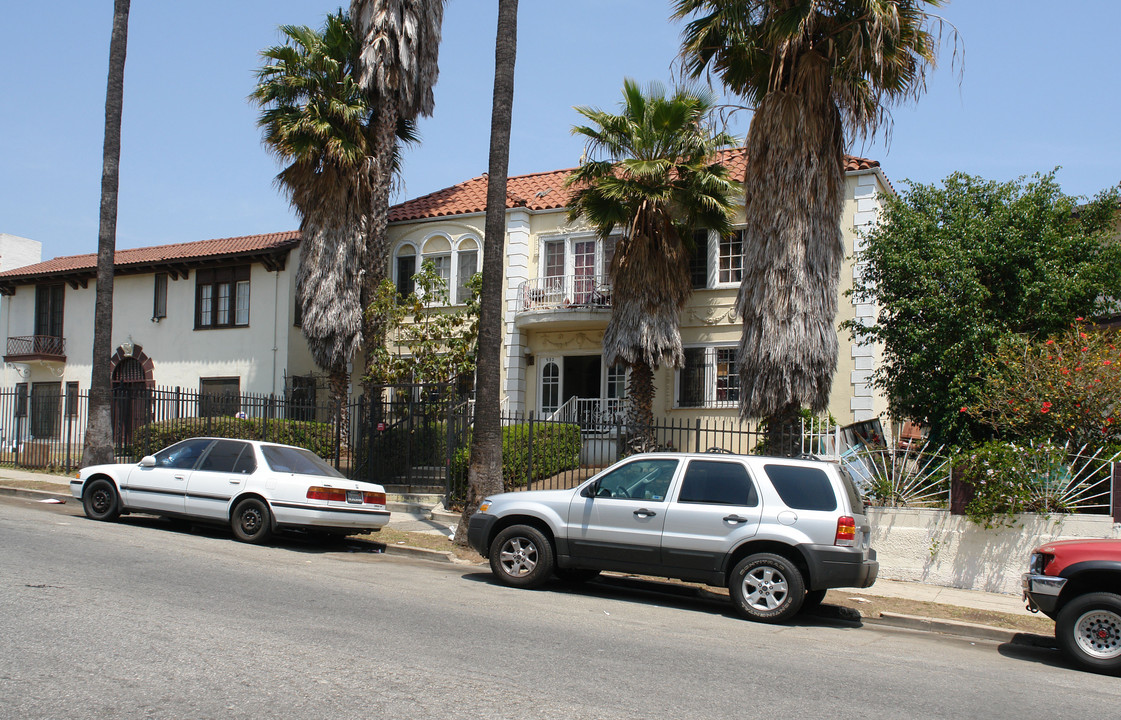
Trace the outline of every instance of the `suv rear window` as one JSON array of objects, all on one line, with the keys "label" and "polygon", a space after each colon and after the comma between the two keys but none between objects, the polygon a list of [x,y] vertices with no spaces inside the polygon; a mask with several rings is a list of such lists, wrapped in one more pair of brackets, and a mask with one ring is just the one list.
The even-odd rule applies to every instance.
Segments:
[{"label": "suv rear window", "polygon": [[687,467],[678,501],[684,503],[698,503],[740,506],[754,506],[758,504],[758,496],[745,468],[741,463],[703,460],[692,460]]},{"label": "suv rear window", "polygon": [[775,489],[786,506],[793,509],[820,511],[831,511],[837,509],[837,502],[833,488],[826,473],[821,469],[810,467],[773,464],[766,464],[765,471]]}]

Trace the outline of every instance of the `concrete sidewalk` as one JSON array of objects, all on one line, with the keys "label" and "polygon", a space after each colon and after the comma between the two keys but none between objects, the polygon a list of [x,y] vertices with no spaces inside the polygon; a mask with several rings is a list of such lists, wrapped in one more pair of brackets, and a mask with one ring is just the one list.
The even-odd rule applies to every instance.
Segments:
[{"label": "concrete sidewalk", "polygon": [[[1018,616],[1032,617],[1019,596],[953,588],[880,578],[872,588],[839,591],[851,597],[892,597],[1002,613]],[[390,502],[388,506],[392,513],[389,528],[407,532],[424,532],[448,537],[453,534],[459,515],[417,506]],[[912,618],[896,616],[901,619],[888,618],[887,624],[903,627],[1004,641],[1013,640],[1016,632],[965,623],[932,621],[928,618]],[[9,468],[0,468],[0,492],[35,495],[36,491],[22,491],[7,487],[5,481],[50,483],[53,487],[38,491],[46,497],[70,498],[69,487],[70,476],[42,473]],[[450,554],[436,551],[424,550],[424,556],[439,560],[450,560]],[[404,550],[390,545],[386,549]]]}]

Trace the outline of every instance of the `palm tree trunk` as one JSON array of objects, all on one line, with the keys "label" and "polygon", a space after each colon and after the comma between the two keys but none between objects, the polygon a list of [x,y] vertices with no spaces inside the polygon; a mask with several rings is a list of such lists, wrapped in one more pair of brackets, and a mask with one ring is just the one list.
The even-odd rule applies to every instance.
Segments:
[{"label": "palm tree trunk", "polygon": [[336,368],[329,371],[328,378],[332,404],[339,427],[340,447],[335,449],[341,454],[344,448],[349,448],[350,424],[348,397],[349,375],[344,368]]},{"label": "palm tree trunk", "polygon": [[639,361],[632,364],[629,381],[628,394],[631,399],[628,422],[626,445],[631,454],[653,451],[656,447],[656,441],[653,430],[653,402],[655,393],[653,368],[649,364]]},{"label": "palm tree trunk", "polygon": [[[390,102],[386,102],[377,108],[374,127],[375,141],[374,149],[375,155],[376,179],[371,188],[371,203],[367,229],[367,265],[362,285],[362,297],[363,307],[373,300],[381,280],[386,277],[389,263],[387,234],[390,190],[393,178],[393,162],[398,140],[396,132],[398,120],[397,108]],[[371,315],[364,320],[364,342],[368,348],[375,342],[384,342],[383,327],[378,316]],[[374,356],[372,352],[367,354],[365,377],[371,375],[369,364]]]},{"label": "palm tree trunk", "polygon": [[118,199],[120,147],[124,69],[126,57],[130,0],[115,0],[106,101],[101,196],[91,380],[87,427],[83,443],[82,465],[86,466],[113,462],[114,457],[111,414],[111,380],[110,369],[112,328],[115,239]]},{"label": "palm tree trunk", "polygon": [[503,268],[506,225],[506,199],[516,46],[518,0],[499,0],[497,31],[487,198],[483,255],[483,283],[480,304],[475,415],[468,472],[469,488],[461,519],[455,534],[455,543],[466,544],[468,522],[486,496],[503,490],[500,413],[500,390],[503,308]]},{"label": "palm tree trunk", "polygon": [[802,446],[801,409],[799,403],[793,402],[787,404],[774,414],[768,416],[764,421],[766,427],[765,448],[766,455],[793,457],[801,454]]}]

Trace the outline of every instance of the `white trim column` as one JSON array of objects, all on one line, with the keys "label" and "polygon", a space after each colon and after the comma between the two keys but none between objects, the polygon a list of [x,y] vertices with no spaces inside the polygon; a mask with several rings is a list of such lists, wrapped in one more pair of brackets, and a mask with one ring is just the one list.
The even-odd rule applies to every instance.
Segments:
[{"label": "white trim column", "polygon": [[526,413],[526,339],[515,323],[519,286],[529,278],[530,247],[530,215],[526,210],[514,209],[506,212],[506,248],[504,288],[505,296],[504,325],[504,345],[506,354],[504,388],[508,411],[512,413]]},{"label": "white trim column", "polygon": [[[849,349],[855,366],[850,378],[850,406],[855,421],[869,420],[877,416],[874,407],[874,391],[871,380],[875,368],[876,348],[872,342],[852,342]],[[877,195],[878,181],[875,171],[857,175],[854,196],[856,204],[853,223],[855,231],[854,254],[864,249],[864,235],[877,222],[880,205]],[[876,311],[874,303],[864,301],[854,296],[853,301],[855,321],[867,325],[874,323]],[[862,263],[854,262],[852,268],[854,287],[858,281],[864,268]]]}]

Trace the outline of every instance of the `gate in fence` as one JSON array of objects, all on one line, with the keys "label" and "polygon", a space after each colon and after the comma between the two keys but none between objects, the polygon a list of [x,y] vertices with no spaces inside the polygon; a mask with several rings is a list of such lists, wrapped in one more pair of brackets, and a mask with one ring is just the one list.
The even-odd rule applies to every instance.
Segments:
[{"label": "gate in fence", "polygon": [[471,410],[470,400],[457,393],[454,383],[435,384],[406,384],[377,386],[372,389],[369,402],[361,404],[357,449],[358,457],[354,477],[383,485],[391,492],[448,494],[465,479]]}]

